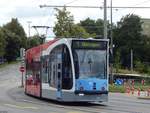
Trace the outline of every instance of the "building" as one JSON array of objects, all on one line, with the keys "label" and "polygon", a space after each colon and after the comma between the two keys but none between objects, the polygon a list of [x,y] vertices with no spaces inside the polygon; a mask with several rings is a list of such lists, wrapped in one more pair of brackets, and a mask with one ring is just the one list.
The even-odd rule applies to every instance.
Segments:
[{"label": "building", "polygon": [[144,18],[140,20],[144,23],[142,23],[142,27],[143,31],[142,32],[143,34],[148,36],[149,38],[150,36],[150,19],[146,19]]}]

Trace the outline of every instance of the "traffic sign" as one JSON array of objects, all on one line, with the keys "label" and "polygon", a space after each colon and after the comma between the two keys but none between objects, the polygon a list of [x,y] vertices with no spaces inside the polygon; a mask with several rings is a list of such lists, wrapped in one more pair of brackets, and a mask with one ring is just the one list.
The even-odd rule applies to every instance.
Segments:
[{"label": "traffic sign", "polygon": [[21,71],[19,72],[24,72],[25,71],[25,67],[21,66],[19,70]]}]

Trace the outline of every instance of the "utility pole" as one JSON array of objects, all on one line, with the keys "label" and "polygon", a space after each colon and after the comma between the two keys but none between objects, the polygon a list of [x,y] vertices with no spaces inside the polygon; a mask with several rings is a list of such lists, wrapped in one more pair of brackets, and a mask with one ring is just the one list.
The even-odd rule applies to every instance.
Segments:
[{"label": "utility pole", "polygon": [[131,72],[133,72],[133,49],[131,49],[131,62],[130,69],[131,67]]},{"label": "utility pole", "polygon": [[112,25],[113,24],[112,21],[112,0],[109,2],[111,2],[110,5],[110,19],[111,23],[110,28],[110,43],[111,55],[109,56],[111,56],[110,69],[110,83],[113,84],[113,43],[112,30],[113,30]]},{"label": "utility pole", "polygon": [[28,37],[30,37],[30,25],[32,22],[31,21],[27,21],[28,25]]},{"label": "utility pole", "polygon": [[113,28],[111,27],[113,27],[112,16],[112,0],[111,1],[111,2],[110,6],[111,4],[110,8],[111,6],[110,11],[110,22],[111,20],[110,32],[111,44],[112,56],[113,54],[113,33],[112,35],[113,31],[112,33]]},{"label": "utility pole", "polygon": [[107,0],[104,0],[104,39],[107,39]]}]

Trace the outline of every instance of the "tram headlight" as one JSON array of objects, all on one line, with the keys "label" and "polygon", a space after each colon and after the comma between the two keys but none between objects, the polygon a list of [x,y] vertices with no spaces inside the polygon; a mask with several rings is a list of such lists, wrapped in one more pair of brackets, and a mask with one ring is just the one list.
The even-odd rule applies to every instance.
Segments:
[{"label": "tram headlight", "polygon": [[105,87],[101,87],[101,90],[104,91],[105,91]]},{"label": "tram headlight", "polygon": [[83,91],[84,89],[84,87],[82,85],[80,88],[80,91]]}]

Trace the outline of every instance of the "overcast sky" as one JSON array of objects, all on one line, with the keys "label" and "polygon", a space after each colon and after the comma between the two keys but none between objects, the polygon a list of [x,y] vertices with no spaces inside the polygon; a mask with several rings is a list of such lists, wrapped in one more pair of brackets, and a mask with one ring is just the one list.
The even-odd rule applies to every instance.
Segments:
[{"label": "overcast sky", "polygon": [[[82,5],[97,6],[103,6],[103,0],[0,0],[0,26],[4,25],[5,24],[11,20],[11,18],[18,18],[19,21],[24,28],[26,32],[26,33],[28,37],[28,25],[27,21],[32,21],[31,26],[36,25],[43,25],[54,26],[55,20],[56,22],[55,16],[54,16],[56,12],[55,11],[53,8],[40,8],[39,5],[47,4],[48,5],[77,5],[84,6]],[[93,19],[102,18],[103,20],[103,10],[101,9],[81,9],[71,8],[67,8],[67,10],[69,10],[74,17],[75,23],[77,23],[81,21],[79,20],[83,20],[89,17]],[[114,8],[113,13],[113,22],[115,22],[119,21],[121,17],[127,15],[125,14],[133,13],[138,15],[143,18],[150,18],[150,9],[121,9],[115,10]],[[113,6],[150,6],[150,0],[112,0],[113,2]],[[52,29],[49,29],[48,34],[49,36],[53,36]],[[108,13],[107,17],[109,21],[110,19],[110,12],[108,8]],[[34,35],[32,34],[36,33],[34,29],[32,27],[31,30],[31,34]],[[107,6],[110,6],[110,0],[107,0]],[[38,31],[40,31],[40,33],[44,33],[46,31],[43,29]]]}]

